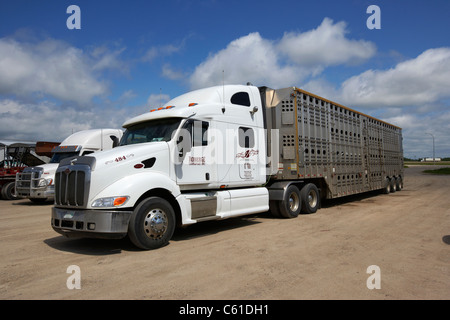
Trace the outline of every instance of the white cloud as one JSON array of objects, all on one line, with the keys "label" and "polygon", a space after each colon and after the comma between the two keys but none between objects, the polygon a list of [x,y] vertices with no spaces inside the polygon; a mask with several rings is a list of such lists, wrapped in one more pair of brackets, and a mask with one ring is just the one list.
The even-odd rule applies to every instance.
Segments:
[{"label": "white cloud", "polygon": [[157,58],[158,57],[171,55],[181,50],[182,46],[184,43],[183,41],[182,45],[178,46],[172,45],[173,44],[158,46],[154,46],[147,50],[142,59],[142,60],[146,62],[150,62]]},{"label": "white cloud", "polygon": [[448,87],[450,83],[450,48],[436,48],[427,50],[417,57],[398,63],[395,67],[385,70],[368,70],[358,75],[349,78],[343,82],[341,86],[337,87],[323,78],[315,78],[304,84],[302,88],[341,104],[360,109],[371,109],[389,108],[414,107],[415,114],[421,114],[438,111],[446,108],[445,100],[450,98],[450,91]]},{"label": "white cloud", "polygon": [[364,61],[373,56],[376,50],[371,42],[346,39],[346,24],[342,22],[334,24],[331,19],[325,18],[320,26],[316,29],[302,33],[285,33],[281,40],[273,40],[265,39],[257,32],[249,34],[233,41],[224,49],[218,52],[210,54],[204,62],[197,66],[189,80],[192,88],[197,88],[221,84],[223,75],[226,83],[244,83],[248,82],[280,88],[280,87],[297,85],[303,80],[310,76],[317,76],[327,66],[343,64],[351,64]]},{"label": "white cloud", "polygon": [[129,68],[128,64],[121,60],[120,55],[127,49],[123,47],[115,50],[111,50],[105,46],[101,46],[99,47],[95,47],[90,54],[93,58],[92,66],[92,70],[97,71],[112,70],[116,70],[124,74],[129,74]]},{"label": "white cloud", "polygon": [[164,64],[162,67],[162,76],[171,80],[177,80],[181,79],[185,77],[185,75],[183,72],[173,69],[171,65],[169,64]]},{"label": "white cloud", "polygon": [[40,95],[49,95],[65,101],[75,101],[81,105],[87,103],[94,97],[106,93],[107,89],[106,85],[95,78],[91,71],[91,66],[87,63],[82,50],[70,46],[61,41],[50,39],[35,43],[21,43],[11,39],[4,38],[0,40],[0,74],[5,75],[0,78],[0,94],[12,94],[21,96]]},{"label": "white cloud", "polygon": [[397,64],[394,68],[387,70],[369,70],[359,75],[350,78],[342,84],[341,93],[343,102],[355,105],[372,107],[389,106],[419,106],[450,97],[449,85],[450,83],[450,48],[437,48],[427,50],[417,57]]},{"label": "white cloud", "polygon": [[252,33],[233,41],[224,49],[210,56],[196,68],[190,79],[191,87],[196,88],[221,84],[223,75],[226,83],[242,83],[249,82],[280,86],[281,85],[290,85],[298,76],[298,70],[293,66],[287,67],[280,64],[276,47],[273,42],[262,38],[259,33]]},{"label": "white cloud", "polygon": [[5,99],[0,101],[0,136],[5,139],[19,139],[30,140],[35,140],[60,141],[73,132],[91,128],[93,119],[97,116],[93,112],[74,108],[63,110],[50,102],[46,101],[37,104],[29,103],[23,103],[16,100]]},{"label": "white cloud", "polygon": [[301,33],[295,33],[293,32],[285,33],[278,45],[280,52],[287,55],[292,61],[299,65],[314,68],[315,73],[321,71],[324,67],[343,64],[356,64],[364,61],[372,57],[376,53],[376,48],[374,44],[370,42],[362,40],[353,40],[346,38],[347,30],[347,26],[344,21],[333,24],[333,20],[326,17],[316,29]]},{"label": "white cloud", "polygon": [[[114,109],[109,106],[104,107],[92,106],[88,109],[83,109],[75,107],[71,107],[61,108],[58,104],[48,101],[42,101],[37,103],[23,102],[16,100],[8,99],[0,100],[0,135],[1,139],[5,139],[35,141],[61,141],[74,132],[88,129],[99,128],[121,128],[124,121],[132,115],[142,114],[140,109],[135,107]],[[109,116],[105,117],[105,114],[114,114],[114,116]]]}]

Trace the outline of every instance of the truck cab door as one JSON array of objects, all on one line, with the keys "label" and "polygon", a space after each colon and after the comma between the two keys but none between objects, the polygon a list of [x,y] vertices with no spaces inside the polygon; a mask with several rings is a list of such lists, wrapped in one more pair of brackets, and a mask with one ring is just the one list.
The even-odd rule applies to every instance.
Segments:
[{"label": "truck cab door", "polygon": [[239,121],[228,122],[228,131],[233,133],[234,141],[228,145],[234,147],[233,157],[234,156],[232,164],[228,172],[230,186],[235,187],[255,184],[265,181],[265,144],[263,118],[263,111],[261,105],[255,95],[250,89],[246,92],[238,92],[231,97],[231,106],[228,107],[233,109],[232,113],[239,117]]},{"label": "truck cab door", "polygon": [[237,149],[236,160],[239,170],[239,179],[246,181],[252,181],[257,179],[258,159],[259,149],[255,147],[255,132],[253,128],[242,126],[238,127],[238,140]]},{"label": "truck cab door", "polygon": [[210,183],[212,172],[211,146],[209,142],[209,129],[210,123],[207,121],[188,119],[184,124],[181,130],[178,139],[179,162],[175,166],[175,171],[177,182],[180,186],[185,186],[185,189],[194,189],[199,188]]}]

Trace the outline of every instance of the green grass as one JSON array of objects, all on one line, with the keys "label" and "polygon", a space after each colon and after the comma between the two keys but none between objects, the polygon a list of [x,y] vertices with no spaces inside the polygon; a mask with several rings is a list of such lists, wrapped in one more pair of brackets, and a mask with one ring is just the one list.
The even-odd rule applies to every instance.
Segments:
[{"label": "green grass", "polygon": [[441,168],[433,170],[424,170],[423,172],[425,173],[441,175],[450,175],[450,167],[444,167],[446,168]]},{"label": "green grass", "polygon": [[427,165],[425,166],[434,165],[441,165],[439,166],[446,165],[450,165],[450,161],[443,161],[432,163],[434,162],[429,162],[411,161],[404,161],[404,164],[407,165]]}]

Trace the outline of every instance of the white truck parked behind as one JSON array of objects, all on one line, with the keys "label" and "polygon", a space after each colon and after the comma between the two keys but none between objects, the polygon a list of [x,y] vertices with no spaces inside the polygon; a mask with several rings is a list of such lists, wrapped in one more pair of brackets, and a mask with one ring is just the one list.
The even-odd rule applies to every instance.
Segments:
[{"label": "white truck parked behind", "polygon": [[17,173],[15,184],[16,196],[21,197],[28,198],[32,201],[37,203],[53,199],[54,195],[54,178],[56,170],[61,160],[77,156],[84,156],[94,152],[111,149],[117,146],[123,134],[122,129],[92,129],[74,133],[65,139],[60,145],[53,148],[50,163],[32,167],[25,168],[21,173]]},{"label": "white truck parked behind", "polygon": [[295,87],[275,90],[265,87],[227,85],[198,90],[179,96],[161,107],[127,121],[123,125],[126,130],[118,147],[108,151],[63,160],[58,167],[55,178],[55,200],[51,222],[54,230],[68,237],[95,237],[118,238],[128,236],[135,245],[143,249],[159,248],[169,242],[176,226],[184,226],[207,220],[221,219],[269,211],[278,217],[295,218],[300,212],[313,213],[320,207],[321,198],[328,199],[380,189],[387,193],[400,190],[403,185],[403,157],[401,128],[358,112]]}]

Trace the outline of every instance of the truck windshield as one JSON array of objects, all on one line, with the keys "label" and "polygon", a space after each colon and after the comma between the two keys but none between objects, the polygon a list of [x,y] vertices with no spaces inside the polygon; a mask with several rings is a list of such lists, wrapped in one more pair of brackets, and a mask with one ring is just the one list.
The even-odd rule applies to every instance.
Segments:
[{"label": "truck windshield", "polygon": [[69,157],[74,157],[79,155],[79,152],[64,152],[60,153],[54,153],[50,161],[50,163],[58,163],[62,160]]},{"label": "truck windshield", "polygon": [[182,118],[167,118],[165,119],[157,119],[148,121],[134,125],[127,128],[120,142],[121,146],[125,145],[143,143],[147,142],[166,141],[170,141],[174,132],[178,128]]}]

